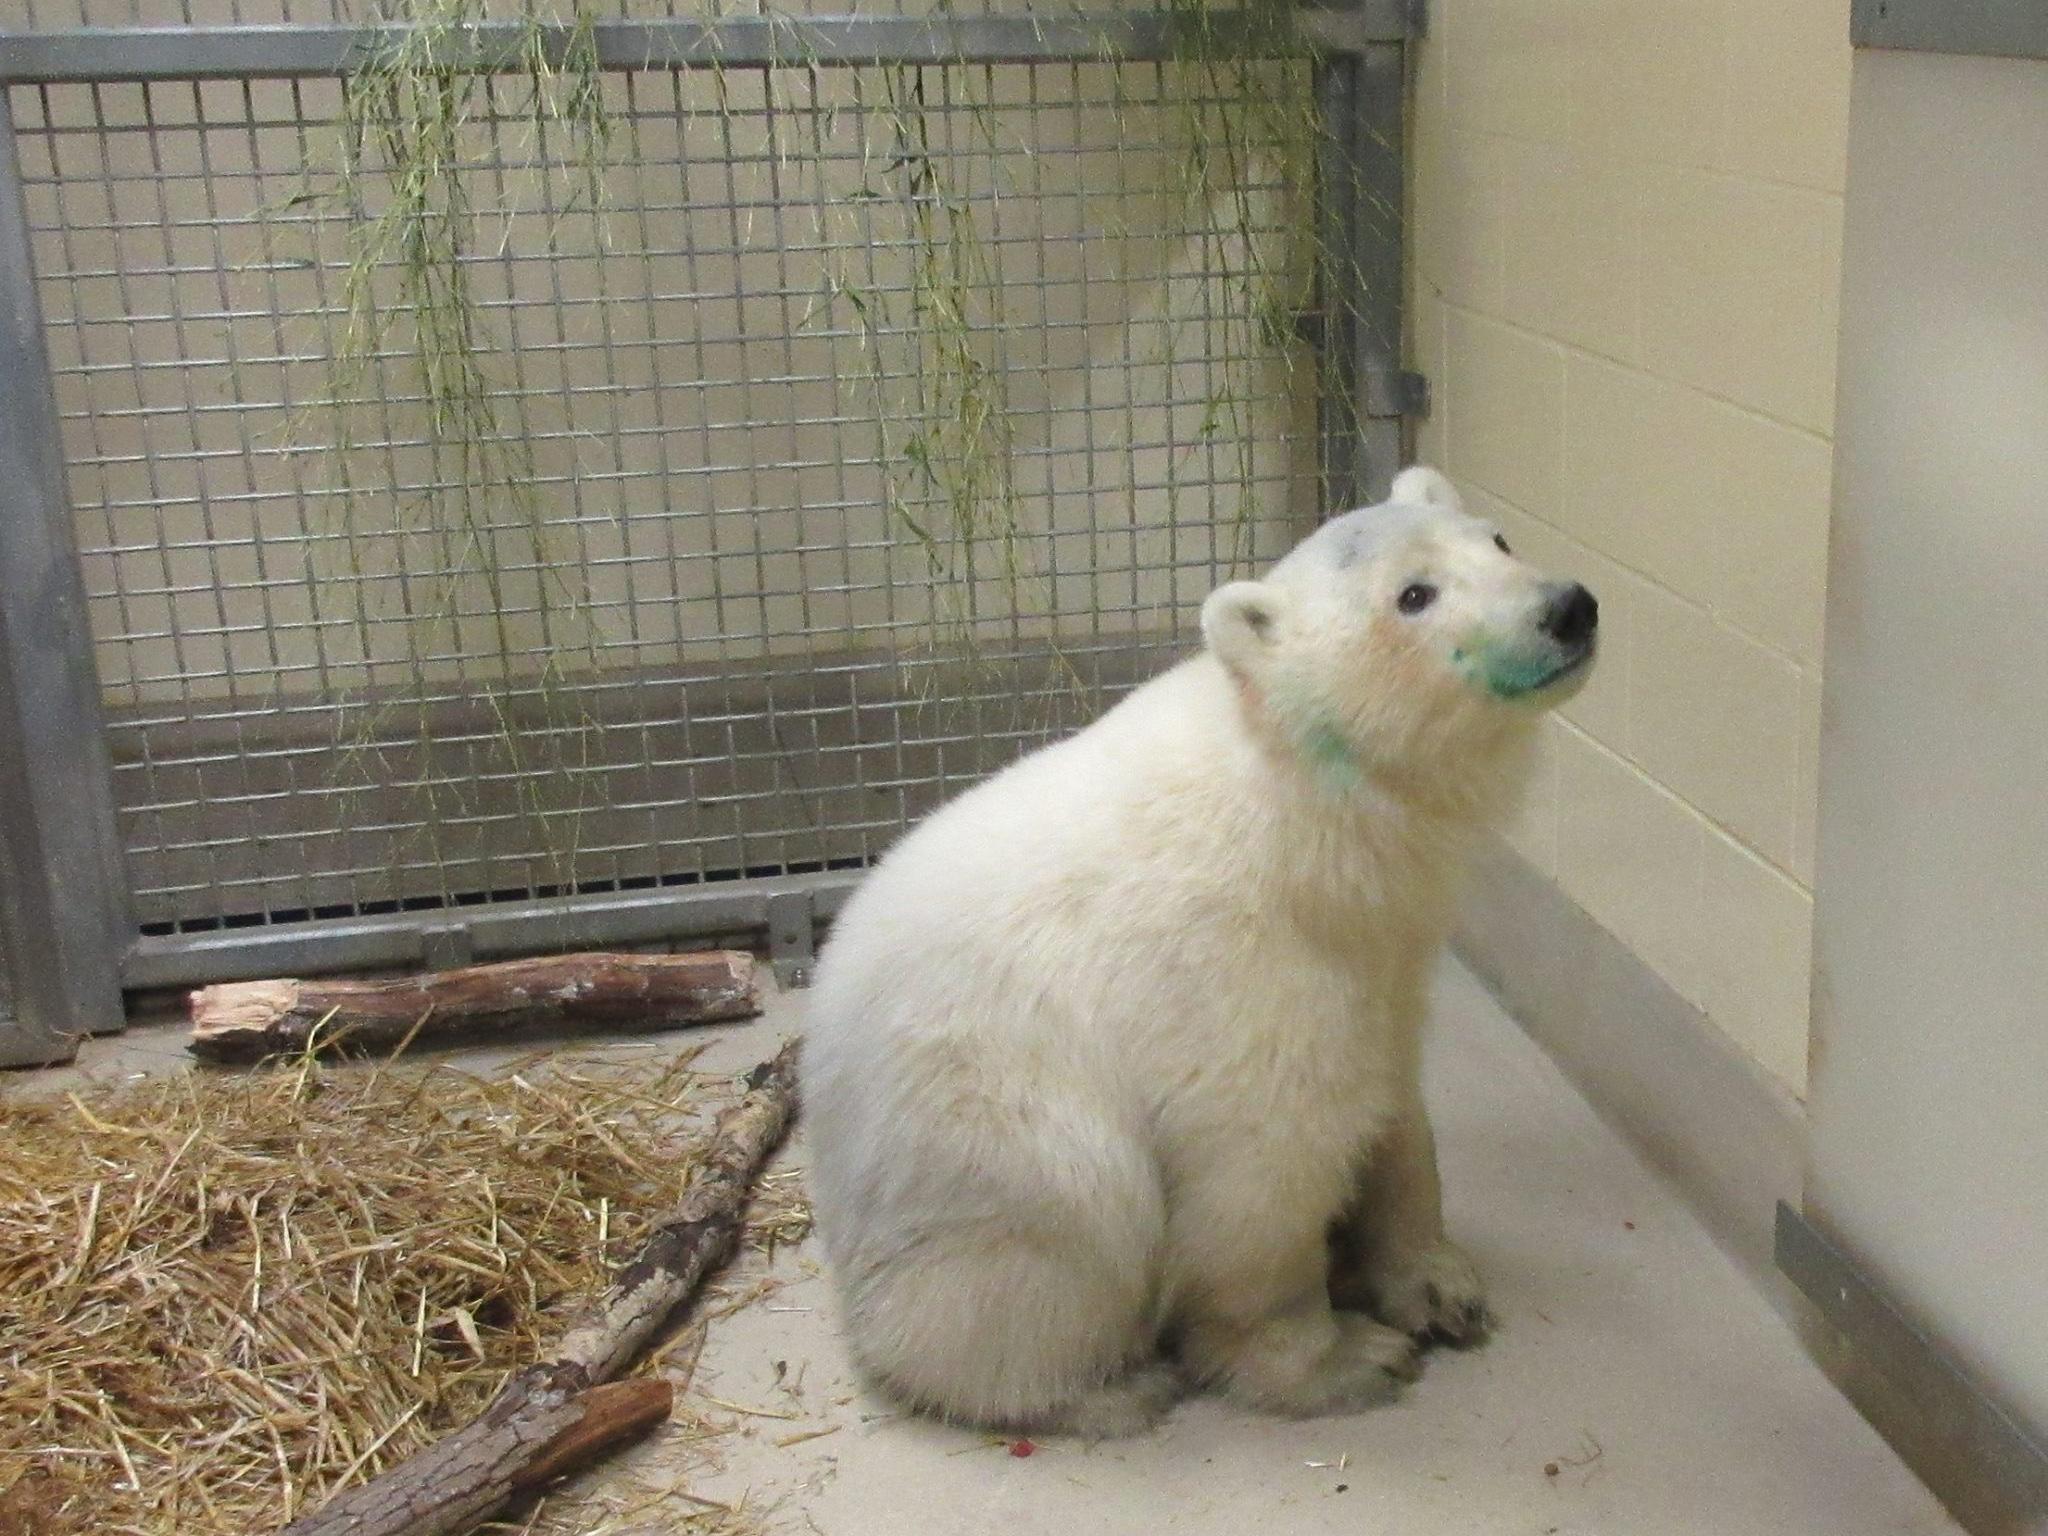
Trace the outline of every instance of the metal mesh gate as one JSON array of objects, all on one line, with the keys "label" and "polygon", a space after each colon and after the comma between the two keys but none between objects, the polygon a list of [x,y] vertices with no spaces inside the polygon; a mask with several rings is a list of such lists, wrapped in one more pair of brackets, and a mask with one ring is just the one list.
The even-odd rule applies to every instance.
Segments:
[{"label": "metal mesh gate", "polygon": [[[457,255],[483,406],[455,440],[410,331],[372,327],[408,303],[401,254],[362,264],[364,229],[396,214],[374,175],[326,197],[346,72],[370,38],[347,24],[0,34],[9,133],[0,133],[0,201],[23,210],[0,284],[39,328],[15,335],[5,567],[65,584],[72,698],[39,697],[19,614],[4,632],[19,741],[91,736],[60,794],[31,749],[14,768],[43,798],[13,814],[9,878],[91,854],[123,872],[114,892],[47,872],[10,918],[20,1054],[81,1021],[79,954],[36,990],[36,923],[86,924],[127,987],[763,928],[796,950],[839,890],[905,826],[963,785],[1084,719],[1184,649],[1202,596],[1391,469],[1398,412],[1400,15],[1327,22],[1319,61],[1279,56],[1230,74],[1188,66],[1166,16],[608,22],[553,44],[593,50],[606,143],[587,175],[563,163],[569,120],[536,112],[530,76],[481,71],[453,139],[470,197]],[[1191,194],[1187,137],[1246,83],[1321,108],[1320,172],[1302,185],[1277,147],[1253,143]],[[1357,263],[1308,275],[1319,301],[1277,328],[1245,270],[1293,229],[1316,229]],[[963,491],[956,461],[979,452],[987,477]],[[62,551],[15,536],[38,519]]]}]

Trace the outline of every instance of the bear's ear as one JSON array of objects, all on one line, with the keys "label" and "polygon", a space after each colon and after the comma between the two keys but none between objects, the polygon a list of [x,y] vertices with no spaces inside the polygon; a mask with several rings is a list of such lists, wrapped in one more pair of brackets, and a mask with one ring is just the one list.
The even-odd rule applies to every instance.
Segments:
[{"label": "bear's ear", "polygon": [[1393,480],[1389,499],[1395,503],[1435,506],[1456,512],[1464,511],[1461,498],[1453,484],[1444,474],[1432,467],[1418,464],[1402,470]]},{"label": "bear's ear", "polygon": [[1288,606],[1285,591],[1267,582],[1237,581],[1215,590],[1203,605],[1201,620],[1206,645],[1233,671],[1243,671],[1276,642]]}]

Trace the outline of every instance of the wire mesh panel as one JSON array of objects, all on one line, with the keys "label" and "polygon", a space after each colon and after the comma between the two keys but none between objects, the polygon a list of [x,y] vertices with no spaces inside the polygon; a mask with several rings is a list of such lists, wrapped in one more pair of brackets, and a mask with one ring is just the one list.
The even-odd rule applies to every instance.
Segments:
[{"label": "wire mesh panel", "polygon": [[[944,796],[1098,710],[1186,648],[1199,600],[1220,581],[1290,544],[1317,514],[1316,366],[1291,329],[1313,274],[1296,231],[1315,226],[1284,113],[1245,113],[1242,78],[1179,63],[1091,62],[623,69],[584,78],[485,77],[435,122],[322,78],[21,84],[10,87],[136,909],[146,932],[164,933],[859,867]],[[1309,102],[1303,63],[1244,64],[1267,102]]]}]

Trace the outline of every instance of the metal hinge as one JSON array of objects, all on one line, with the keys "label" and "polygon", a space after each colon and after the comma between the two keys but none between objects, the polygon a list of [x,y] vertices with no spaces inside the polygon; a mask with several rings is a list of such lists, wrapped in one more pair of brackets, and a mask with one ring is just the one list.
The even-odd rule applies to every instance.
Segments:
[{"label": "metal hinge", "polygon": [[[1379,368],[1366,371],[1360,380],[1364,417],[1375,418],[1406,416],[1427,417],[1431,407],[1431,392],[1427,376],[1416,370]],[[1301,343],[1319,352],[1326,348],[1328,331],[1326,318],[1320,310],[1311,308],[1296,311],[1293,323],[1295,335]]]},{"label": "metal hinge", "polygon": [[815,932],[816,910],[812,894],[804,891],[778,893],[769,897],[767,904],[768,948],[772,967],[780,985],[787,990],[809,986],[815,959]]},{"label": "metal hinge", "polygon": [[1368,373],[1364,380],[1365,414],[1369,417],[1428,417],[1431,407],[1431,392],[1428,377],[1419,371],[1400,369],[1382,369]]}]

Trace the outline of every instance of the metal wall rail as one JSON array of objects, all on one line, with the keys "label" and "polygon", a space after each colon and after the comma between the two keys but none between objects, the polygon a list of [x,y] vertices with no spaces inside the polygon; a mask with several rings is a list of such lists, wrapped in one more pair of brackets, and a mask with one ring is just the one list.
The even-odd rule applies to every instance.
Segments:
[{"label": "metal wall rail", "polygon": [[[406,965],[447,966],[475,957],[712,936],[761,938],[786,976],[802,975],[818,922],[827,921],[858,875],[836,865],[805,873],[580,892],[551,897],[139,936],[115,813],[107,731],[95,665],[7,86],[339,76],[393,38],[388,29],[320,25],[234,28],[119,28],[0,34],[0,380],[0,774],[0,1065],[67,1059],[81,1034],[120,1027],[123,989],[160,988],[239,976]],[[1291,39],[1224,14],[1210,19],[1211,37],[1265,57],[1313,44],[1325,138],[1319,169],[1319,240],[1327,253],[1313,332],[1325,364],[1318,403],[1323,475],[1330,503],[1350,505],[1383,491],[1399,461],[1405,417],[1423,409],[1422,380],[1400,369],[1405,45],[1421,28],[1419,0],[1366,0],[1349,8],[1302,11]],[[602,68],[620,71],[737,67],[1158,62],[1184,56],[1186,41],[1168,16],[1130,13],[1043,20],[1029,17],[760,19],[598,23],[589,36]],[[465,35],[456,68],[521,68],[509,53],[524,28],[492,23]],[[555,30],[547,46],[566,54],[572,34]]]},{"label": "metal wall rail", "polygon": [[731,935],[754,939],[766,934],[768,951],[786,985],[802,982],[812,957],[815,927],[835,914],[859,879],[857,872],[834,872],[715,883],[675,889],[618,892],[518,903],[227,930],[173,938],[146,937],[133,944],[124,969],[127,986],[138,989],[186,986],[197,976],[224,981],[328,971],[421,966],[436,970],[483,960],[590,947],[657,944],[683,936]]},{"label": "metal wall rail", "polygon": [[[996,16],[677,19],[595,22],[588,31],[598,67],[611,70],[719,66],[1014,64],[1076,61],[1162,61],[1182,55],[1187,24],[1160,13],[1113,13],[1049,18]],[[38,83],[314,77],[346,74],[356,61],[388,49],[401,34],[393,29],[340,24],[162,28],[85,28],[30,34],[0,33],[0,83]],[[1415,11],[1408,0],[1370,0],[1354,8],[1302,11],[1292,37],[1275,34],[1269,22],[1223,11],[1205,22],[1210,46],[1263,54],[1306,44],[1331,55],[1351,55],[1376,44],[1399,44],[1410,36]],[[493,21],[465,30],[447,62],[452,69],[526,68],[533,31],[523,23]],[[576,44],[578,32],[560,25],[540,28],[544,49],[559,63]]]}]

